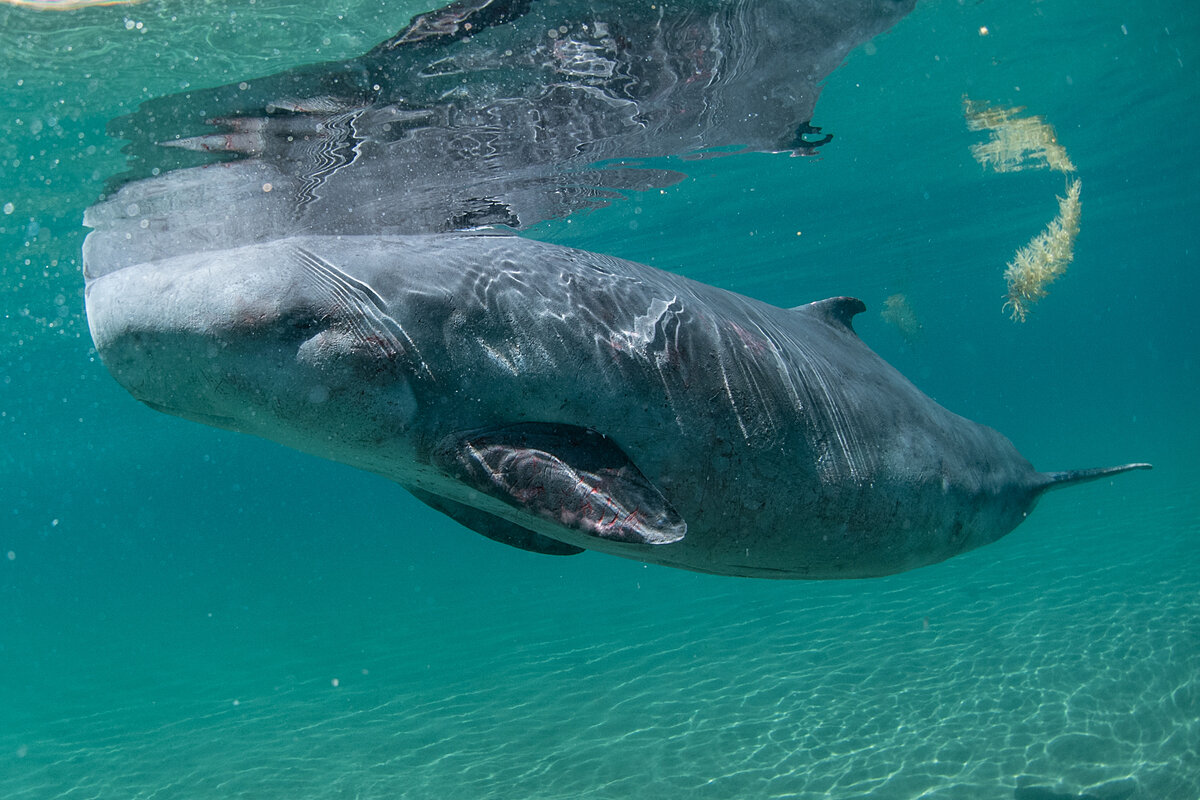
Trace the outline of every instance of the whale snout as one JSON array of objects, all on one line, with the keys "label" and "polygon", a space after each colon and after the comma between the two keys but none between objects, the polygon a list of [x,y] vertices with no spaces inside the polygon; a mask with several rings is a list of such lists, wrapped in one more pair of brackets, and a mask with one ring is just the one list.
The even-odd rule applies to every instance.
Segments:
[{"label": "whale snout", "polygon": [[91,267],[85,293],[85,304],[89,328],[97,353],[114,378],[134,397],[156,410],[230,428],[236,414],[239,379],[253,372],[253,365],[245,361],[251,343],[257,357],[267,353],[284,308],[280,292],[271,290],[281,281],[268,271],[249,269],[203,253],[116,268]]},{"label": "whale snout", "polygon": [[151,276],[128,269],[102,276],[88,284],[86,295],[86,308],[89,327],[97,353],[115,380],[132,396],[154,410],[225,428],[237,428],[233,416],[213,401],[213,388],[220,385],[220,343],[200,337],[197,332],[177,323],[176,309],[167,293],[155,293],[163,286]]},{"label": "whale snout", "polygon": [[[202,423],[263,436],[318,455],[357,462],[368,443],[385,440],[398,449],[418,408],[408,377],[408,343],[398,325],[387,314],[385,300],[317,256],[297,248],[261,245],[232,250],[204,252],[112,268],[88,265],[85,300],[89,326],[97,352],[115,379],[135,398],[155,410]],[[321,432],[332,426],[337,436]]]}]

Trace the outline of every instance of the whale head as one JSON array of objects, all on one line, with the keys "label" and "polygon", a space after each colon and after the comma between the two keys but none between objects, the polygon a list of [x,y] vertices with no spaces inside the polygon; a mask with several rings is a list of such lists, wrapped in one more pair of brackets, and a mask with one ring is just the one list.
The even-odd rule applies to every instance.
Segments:
[{"label": "whale head", "polygon": [[391,463],[408,448],[409,429],[417,409],[412,386],[422,370],[414,341],[389,312],[388,302],[372,287],[381,265],[368,258],[351,274],[294,242],[276,242],[227,250],[200,252],[108,269],[85,254],[86,306],[90,330],[100,358],[119,383],[137,399],[156,410],[217,427],[254,434],[318,455],[381,472],[382,464],[372,463],[373,453],[389,450]]}]

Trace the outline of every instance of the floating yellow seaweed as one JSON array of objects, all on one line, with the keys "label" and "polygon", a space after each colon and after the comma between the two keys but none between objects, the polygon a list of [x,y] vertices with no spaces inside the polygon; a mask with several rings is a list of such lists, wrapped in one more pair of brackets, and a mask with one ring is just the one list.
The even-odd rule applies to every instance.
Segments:
[{"label": "floating yellow seaweed", "polygon": [[[964,116],[970,131],[988,131],[988,141],[971,145],[972,156],[983,166],[1001,172],[1048,168],[1068,175],[1076,170],[1065,150],[1058,142],[1054,129],[1039,116],[1021,117],[1024,107],[995,107],[983,102],[977,102],[963,95]],[[1074,245],[1079,229],[1081,182],[1077,178],[1068,185],[1067,197],[1059,198],[1059,215],[1025,246],[1017,251],[1004,273],[1009,289],[1004,307],[1015,321],[1025,321],[1034,304],[1047,294],[1046,287],[1063,273],[1072,259]]]},{"label": "floating yellow seaweed", "polygon": [[989,132],[988,141],[971,145],[972,155],[980,164],[997,172],[1008,172],[1030,169],[1048,168],[1065,173],[1074,172],[1076,168],[1057,139],[1054,129],[1039,116],[1020,117],[1023,107],[992,107],[985,103],[974,101],[963,95],[964,114],[969,130]]},{"label": "floating yellow seaweed", "polygon": [[923,327],[906,296],[900,292],[885,298],[884,307],[880,314],[884,321],[896,327],[906,342],[913,344],[919,336]]},{"label": "floating yellow seaweed", "polygon": [[1059,214],[1047,225],[1046,229],[1036,236],[1024,247],[1018,250],[1006,269],[1005,276],[1008,286],[1008,294],[1004,307],[1015,321],[1025,321],[1032,305],[1046,295],[1046,286],[1063,274],[1073,257],[1074,243],[1079,230],[1081,180],[1076,179],[1069,185],[1066,197],[1059,197]]}]

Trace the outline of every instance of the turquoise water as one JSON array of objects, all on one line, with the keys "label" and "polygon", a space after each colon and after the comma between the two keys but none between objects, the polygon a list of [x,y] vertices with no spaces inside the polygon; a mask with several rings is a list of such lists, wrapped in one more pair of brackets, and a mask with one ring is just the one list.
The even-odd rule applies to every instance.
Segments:
[{"label": "turquoise water", "polygon": [[[639,260],[785,306],[840,293],[861,296],[872,310],[855,323],[865,340],[945,406],[1002,430],[1043,470],[1151,460],[1156,469],[1053,494],[1007,539],[939,565],[884,579],[838,583],[767,582],[696,575],[592,554],[553,560],[503,547],[458,528],[383,480],[275,446],[150,412],[123,393],[94,357],[82,311],[81,214],[125,161],[103,126],[143,99],[360,54],[401,27],[420,4],[324,3],[323,8],[264,1],[222,4],[160,2],[58,13],[0,7],[0,549],[0,798],[1052,798],[1200,798],[1200,450],[1197,297],[1200,14],[1188,2],[926,2],[888,34],[857,50],[827,82],[814,121],[836,137],[815,159],[753,154],[680,165],[692,178],[603,210],[539,226],[530,235]],[[1004,263],[1054,215],[1063,176],[1045,171],[987,174],[971,159],[962,94],[1044,115],[1079,168],[1083,214],[1075,261],[1024,325],[1002,314]],[[892,294],[905,294],[922,328],[907,338],[877,314]]]}]

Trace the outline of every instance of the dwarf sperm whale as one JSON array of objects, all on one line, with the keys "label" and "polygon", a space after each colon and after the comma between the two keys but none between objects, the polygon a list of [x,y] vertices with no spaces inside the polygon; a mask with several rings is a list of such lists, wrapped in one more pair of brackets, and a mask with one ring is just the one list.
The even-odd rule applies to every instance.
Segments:
[{"label": "dwarf sperm whale", "polygon": [[263,437],[385,476],[467,527],[502,542],[537,552],[567,554],[587,549],[701,572],[779,578],[844,578],[878,576],[927,565],[997,540],[1023,521],[1045,490],[1150,465],[1140,464],[1071,472],[1037,472],[1000,433],[943,409],[874,353],[854,332],[851,319],[865,307],[856,298],[836,297],[787,310],[628,261],[508,235],[464,233],[403,236],[299,236],[130,264],[110,264],[85,247],[86,306],[95,347],[113,376],[140,401],[167,413]]}]

